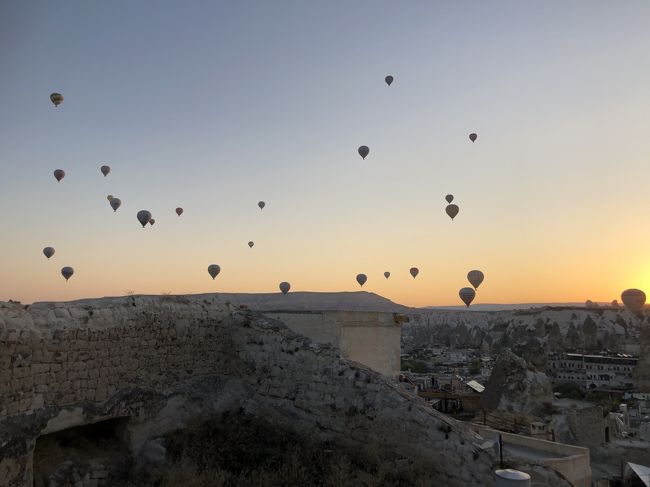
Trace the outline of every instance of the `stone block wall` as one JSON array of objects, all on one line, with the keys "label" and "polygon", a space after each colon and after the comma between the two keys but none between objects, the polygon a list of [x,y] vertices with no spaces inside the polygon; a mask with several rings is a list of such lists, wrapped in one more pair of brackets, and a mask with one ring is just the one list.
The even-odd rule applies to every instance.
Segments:
[{"label": "stone block wall", "polygon": [[586,407],[569,409],[565,413],[569,428],[576,440],[577,445],[585,447],[598,447],[605,443],[606,439],[606,435],[605,430],[607,422],[606,417],[603,412],[603,408],[599,406]]},{"label": "stone block wall", "polygon": [[137,387],[163,387],[182,379],[211,372],[231,354],[225,345],[224,329],[219,326],[230,314],[210,306],[208,302],[196,304],[181,321],[172,317],[177,304],[162,300],[154,312],[143,307],[144,303],[133,297],[131,309],[121,304],[97,309],[90,303],[73,306],[63,303],[48,305],[37,304],[26,310],[18,305],[4,305],[0,321],[0,418],[51,406],[61,407],[83,401],[105,401],[121,390]]}]

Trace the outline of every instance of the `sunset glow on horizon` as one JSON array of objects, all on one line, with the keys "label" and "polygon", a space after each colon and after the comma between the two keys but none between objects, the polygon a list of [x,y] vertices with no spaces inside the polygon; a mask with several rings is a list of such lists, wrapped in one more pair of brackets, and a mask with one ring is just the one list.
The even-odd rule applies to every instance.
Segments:
[{"label": "sunset glow on horizon", "polygon": [[[458,294],[472,268],[486,273],[474,303],[611,302],[626,288],[650,289],[650,190],[650,99],[649,2],[552,2],[537,6],[518,2],[434,4],[428,1],[274,2],[110,3],[68,2],[73,9],[43,1],[7,3],[0,11],[0,91],[4,96],[0,110],[1,300],[39,301],[136,294],[228,292],[277,292],[280,281],[290,281],[292,291],[369,291],[409,306],[461,305]],[[157,223],[143,229],[135,218],[138,210],[149,209]],[[444,212],[448,192],[461,209],[453,222]],[[76,273],[67,283],[59,273],[62,266],[73,266]],[[47,99],[53,91],[66,98],[57,109]],[[106,198],[109,193],[123,201],[114,213]],[[206,269],[213,262],[222,268],[214,282]],[[50,244],[57,252],[48,261],[41,250]],[[365,161],[356,152],[361,144],[371,148]],[[64,168],[66,177],[57,184],[52,172]],[[363,288],[354,279],[359,272],[369,276]],[[107,178],[99,172],[104,163],[112,168]],[[415,280],[408,273],[413,265],[421,271]],[[389,74],[396,78],[389,88],[383,78]],[[475,144],[467,138],[470,131],[479,134]]]}]

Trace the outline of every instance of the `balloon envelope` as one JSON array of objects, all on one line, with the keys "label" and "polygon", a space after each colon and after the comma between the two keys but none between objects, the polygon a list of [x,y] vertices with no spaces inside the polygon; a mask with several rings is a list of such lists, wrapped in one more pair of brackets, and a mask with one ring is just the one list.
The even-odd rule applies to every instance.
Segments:
[{"label": "balloon envelope", "polygon": [[279,289],[280,289],[282,293],[286,295],[289,292],[290,288],[291,287],[289,282],[281,282],[279,285]]},{"label": "balloon envelope", "polygon": [[387,280],[390,276],[390,272],[386,271],[385,273],[384,271],[384,276]]},{"label": "balloon envelope", "polygon": [[460,288],[459,295],[460,299],[464,302],[468,308],[475,297],[475,290],[472,288],[466,287],[461,289]]},{"label": "balloon envelope", "polygon": [[59,182],[65,177],[65,172],[61,169],[56,169],[53,174],[54,174],[55,179]]},{"label": "balloon envelope", "polygon": [[449,217],[453,220],[457,215],[459,212],[459,207],[455,204],[449,204],[446,208],[446,212]]},{"label": "balloon envelope", "polygon": [[151,219],[152,215],[149,211],[145,210],[140,210],[137,214],[137,218],[144,229],[146,225]]},{"label": "balloon envelope", "polygon": [[394,79],[393,76],[389,75],[385,77],[385,81],[388,86],[390,86],[392,83]]},{"label": "balloon envelope", "polygon": [[363,286],[367,280],[367,276],[364,274],[358,274],[356,277],[357,282],[361,285],[359,286]]},{"label": "balloon envelope", "polygon": [[253,241],[249,241],[248,244],[248,245],[251,249],[254,245],[254,242]]},{"label": "balloon envelope", "polygon": [[452,202],[454,198],[454,196],[450,194],[448,194],[448,196],[447,194],[445,198],[447,202],[448,203],[452,203]]},{"label": "balloon envelope", "polygon": [[472,133],[469,135],[469,139],[473,142],[477,139],[477,135],[476,133]]},{"label": "balloon envelope", "polygon": [[113,199],[113,195],[107,195],[107,199],[109,202]]},{"label": "balloon envelope", "polygon": [[61,269],[61,273],[63,277],[64,277],[66,281],[74,274],[74,269],[71,267],[64,267]]},{"label": "balloon envelope", "polygon": [[149,223],[152,227],[155,223],[155,219],[151,218],[149,221]]},{"label": "balloon envelope", "polygon": [[259,201],[258,203],[258,207],[261,209],[263,209],[265,206],[265,202],[263,201]]},{"label": "balloon envelope", "polygon": [[638,289],[628,289],[621,294],[621,298],[625,306],[631,311],[636,313],[640,312],[644,305],[646,300],[646,296],[644,292]]},{"label": "balloon envelope", "polygon": [[207,269],[209,274],[212,277],[213,281],[220,272],[220,266],[216,264],[210,264]]},{"label": "balloon envelope", "polygon": [[118,198],[113,197],[113,198],[110,199],[110,205],[112,209],[113,209],[115,213],[117,210],[121,205],[121,200]]},{"label": "balloon envelope", "polygon": [[369,153],[369,147],[368,147],[364,145],[358,148],[358,152],[361,157],[365,160]]},{"label": "balloon envelope", "polygon": [[484,279],[484,274],[479,270],[472,270],[467,274],[467,278],[474,288],[477,289],[483,281]]},{"label": "balloon envelope", "polygon": [[419,269],[415,267],[412,267],[409,271],[413,278],[414,278],[418,275],[419,271]]},{"label": "balloon envelope", "polygon": [[47,258],[47,259],[51,258],[54,254],[55,253],[55,249],[52,247],[46,247],[43,249],[43,253]]},{"label": "balloon envelope", "polygon": [[51,93],[50,98],[51,102],[57,107],[63,102],[64,98],[62,94],[58,93]]},{"label": "balloon envelope", "polygon": [[183,214],[184,209],[179,207],[175,209],[176,214],[179,216],[181,216],[182,212]]},{"label": "balloon envelope", "polygon": [[110,173],[111,169],[109,166],[105,165],[102,165],[100,169],[101,172],[104,176],[105,177]]}]

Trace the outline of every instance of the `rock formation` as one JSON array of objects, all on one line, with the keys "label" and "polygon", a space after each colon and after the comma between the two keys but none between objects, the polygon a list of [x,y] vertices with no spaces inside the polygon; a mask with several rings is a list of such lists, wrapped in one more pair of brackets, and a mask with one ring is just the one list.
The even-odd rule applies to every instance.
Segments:
[{"label": "rock formation", "polygon": [[646,317],[641,323],[640,348],[641,352],[640,357],[634,372],[634,378],[638,388],[642,392],[650,392],[650,324]]},{"label": "rock formation", "polygon": [[597,353],[606,348],[610,351],[638,355],[642,322],[627,310],[619,308],[609,308],[591,309],[571,307],[544,308],[486,312],[470,311],[419,310],[403,328],[402,341],[403,352],[408,353],[419,348],[433,346],[452,346],[458,348],[480,348],[490,353],[498,353],[508,347],[543,370],[543,357],[548,352],[565,352],[581,350]]},{"label": "rock formation", "polygon": [[496,410],[514,412],[531,415],[537,415],[552,403],[554,399],[551,383],[547,376],[526,363],[526,361],[509,350],[505,350],[498,357],[481,400],[481,407],[489,412]]}]

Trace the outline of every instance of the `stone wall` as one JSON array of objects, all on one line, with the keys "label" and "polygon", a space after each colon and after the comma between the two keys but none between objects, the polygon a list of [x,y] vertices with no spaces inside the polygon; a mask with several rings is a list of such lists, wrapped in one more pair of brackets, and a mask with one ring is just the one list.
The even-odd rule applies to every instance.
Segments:
[{"label": "stone wall", "polygon": [[341,350],[343,357],[363,364],[391,378],[395,378],[399,375],[400,369],[401,337],[401,325],[407,318],[396,313],[351,311],[288,312],[267,312],[265,315],[281,321],[291,329],[310,338],[317,343],[330,343]]},{"label": "stone wall", "polygon": [[[504,457],[507,459],[515,453],[520,452],[522,456],[527,455],[539,459],[540,463],[552,467],[571,483],[575,487],[591,487],[591,473],[590,452],[588,448],[558,443],[528,436],[501,432],[475,423],[471,427],[485,437],[497,442],[500,435],[503,446]],[[531,476],[535,477],[535,472],[531,470]]]},{"label": "stone wall", "polygon": [[605,443],[606,439],[605,429],[606,427],[606,417],[601,406],[593,406],[589,407],[573,408],[564,410],[564,415],[566,416],[569,429],[576,439],[576,444],[585,447],[597,447]]}]

